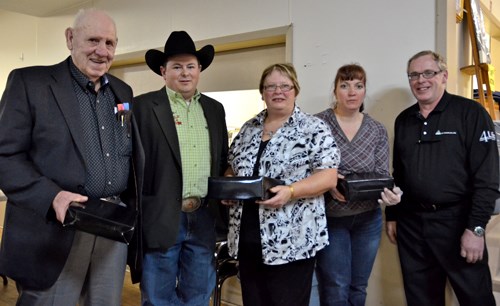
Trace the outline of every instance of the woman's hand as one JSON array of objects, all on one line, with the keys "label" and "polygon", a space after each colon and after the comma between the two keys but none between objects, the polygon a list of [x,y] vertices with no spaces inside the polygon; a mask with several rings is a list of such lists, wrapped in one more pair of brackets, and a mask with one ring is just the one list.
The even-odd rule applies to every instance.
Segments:
[{"label": "woman's hand", "polygon": [[293,187],[292,187],[288,185],[279,185],[269,189],[269,191],[275,194],[272,198],[265,200],[257,200],[256,203],[262,205],[264,205],[271,208],[280,208],[282,207],[289,202],[293,197]]},{"label": "woman's hand", "polygon": [[334,189],[337,181],[337,169],[334,168],[330,169],[318,169],[313,172],[313,174],[299,181],[295,181],[289,185],[279,185],[269,189],[269,191],[275,194],[271,199],[255,201],[257,204],[264,205],[271,208],[280,208],[289,203],[293,203],[293,199],[316,197],[321,196],[329,190]]},{"label": "woman's hand", "polygon": [[[341,202],[346,202],[346,200],[343,194],[340,193],[337,188],[332,188],[334,189],[330,189],[329,191],[333,199],[338,201]],[[344,179],[345,177],[345,176],[339,173],[337,175],[338,179]],[[338,183],[338,180],[337,181]]]},{"label": "woman's hand", "polygon": [[344,196],[339,192],[337,188],[334,188],[330,190],[329,191],[333,199],[340,202],[346,202],[346,200]]},{"label": "woman's hand", "polygon": [[[221,200],[221,204],[228,206],[232,206],[238,204],[239,201],[237,200],[229,200],[225,199],[227,200]],[[232,177],[234,176],[234,172],[230,166],[226,169],[226,170],[224,174],[225,177]]]},{"label": "woman's hand", "polygon": [[384,204],[389,206],[398,204],[401,200],[401,196],[403,195],[403,192],[399,187],[395,186],[392,190],[392,191],[387,188],[384,188],[384,190],[381,194],[381,199],[377,200],[379,204]]},{"label": "woman's hand", "polygon": [[239,201],[237,200],[221,200],[221,204],[228,206],[232,206],[238,204]]}]

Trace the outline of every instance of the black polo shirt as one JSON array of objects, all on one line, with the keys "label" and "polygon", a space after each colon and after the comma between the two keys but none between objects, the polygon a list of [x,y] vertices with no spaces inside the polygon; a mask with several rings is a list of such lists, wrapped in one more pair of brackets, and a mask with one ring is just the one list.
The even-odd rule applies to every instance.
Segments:
[{"label": "black polo shirt", "polygon": [[498,192],[499,181],[498,164],[498,153],[493,122],[484,108],[475,101],[444,92],[443,96],[433,111],[425,118],[420,115],[418,103],[404,110],[396,119],[393,164],[394,168],[393,173],[396,183],[405,192],[401,204],[386,210],[387,221],[397,220],[397,210],[408,209],[417,203],[448,203],[465,201],[464,205],[471,205],[468,226],[485,226],[491,215]]}]

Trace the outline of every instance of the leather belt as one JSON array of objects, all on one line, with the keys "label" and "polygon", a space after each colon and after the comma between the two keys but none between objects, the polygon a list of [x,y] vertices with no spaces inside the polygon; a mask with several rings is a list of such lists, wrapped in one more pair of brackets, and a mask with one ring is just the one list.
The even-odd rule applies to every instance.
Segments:
[{"label": "leather belt", "polygon": [[184,212],[189,213],[193,212],[197,210],[204,204],[206,198],[202,198],[197,196],[191,196],[193,197],[188,197],[183,199],[182,202],[181,210]]}]

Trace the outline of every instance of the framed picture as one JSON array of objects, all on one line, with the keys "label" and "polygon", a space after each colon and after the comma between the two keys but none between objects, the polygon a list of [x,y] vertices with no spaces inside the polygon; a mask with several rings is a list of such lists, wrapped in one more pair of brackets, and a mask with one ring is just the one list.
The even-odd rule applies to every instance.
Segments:
[{"label": "framed picture", "polygon": [[485,27],[483,15],[480,6],[479,0],[465,0],[470,1],[471,5],[471,14],[473,21],[475,31],[476,35],[477,46],[479,55],[479,62],[484,63],[491,64],[490,50],[490,38],[485,31]]},{"label": "framed picture", "polygon": [[456,4],[456,23],[460,23],[463,19],[464,5],[464,0],[455,0]]}]

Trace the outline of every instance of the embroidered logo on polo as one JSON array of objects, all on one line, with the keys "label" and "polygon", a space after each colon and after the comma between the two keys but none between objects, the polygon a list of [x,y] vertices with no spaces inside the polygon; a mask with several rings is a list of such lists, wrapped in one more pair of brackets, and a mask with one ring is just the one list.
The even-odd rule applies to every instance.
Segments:
[{"label": "embroidered logo on polo", "polygon": [[496,139],[496,137],[495,132],[491,131],[483,131],[481,134],[479,141],[482,142],[495,141]]},{"label": "embroidered logo on polo", "polygon": [[437,130],[435,134],[436,136],[447,135],[455,135],[458,133],[454,131],[443,131]]}]

